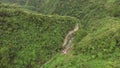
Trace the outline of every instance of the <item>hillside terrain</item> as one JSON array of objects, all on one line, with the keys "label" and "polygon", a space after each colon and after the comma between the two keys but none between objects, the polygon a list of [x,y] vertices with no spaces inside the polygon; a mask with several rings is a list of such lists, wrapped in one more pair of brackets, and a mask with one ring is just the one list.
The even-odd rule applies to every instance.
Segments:
[{"label": "hillside terrain", "polygon": [[[5,3],[0,3],[0,68],[120,68],[120,14],[120,0],[99,0],[101,1],[95,0],[47,0],[45,1],[41,0],[37,0],[33,2],[32,0],[28,0],[24,1],[20,0],[2,0],[0,1]],[[64,56],[61,51],[65,49],[62,47],[65,38],[69,31],[73,30],[76,24],[78,24],[79,28],[77,32],[74,34],[75,36],[72,42],[72,47],[70,51],[66,54]]]},{"label": "hillside terrain", "polygon": [[74,27],[74,24],[79,22],[80,21],[76,19],[71,17],[54,16],[50,15],[48,16],[34,13],[29,11],[25,11],[21,9],[14,6],[9,5],[5,5],[1,4],[0,7],[0,43],[1,43],[0,54],[1,59],[0,63],[0,67],[9,68],[9,67],[11,68],[15,67],[16,68],[24,68],[34,66],[36,67],[36,65],[40,66],[41,65],[51,58],[55,54],[60,50],[61,50],[62,47],[61,47],[65,34]]}]

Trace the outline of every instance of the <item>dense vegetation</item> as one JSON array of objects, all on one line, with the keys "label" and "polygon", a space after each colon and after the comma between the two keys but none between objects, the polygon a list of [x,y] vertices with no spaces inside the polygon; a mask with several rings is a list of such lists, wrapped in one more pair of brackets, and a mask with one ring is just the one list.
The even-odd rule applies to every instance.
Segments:
[{"label": "dense vegetation", "polygon": [[19,68],[28,68],[34,66],[32,67],[37,67],[37,65],[39,66],[45,62],[53,56],[61,49],[61,46],[65,35],[68,31],[72,29],[71,27],[73,27],[75,23],[79,22],[77,19],[70,17],[55,16],[49,15],[49,16],[33,13],[25,11],[21,10],[23,9],[18,9],[18,8],[6,5],[2,5],[1,3],[0,14],[0,41],[1,45],[0,52],[0,67],[7,68],[14,68],[12,67]]},{"label": "dense vegetation", "polygon": [[[1,2],[8,3],[12,5],[4,4],[0,4],[0,67],[3,68],[41,68],[39,67],[48,68],[119,68],[120,66],[120,12],[120,0],[99,0],[101,1],[95,0],[39,0],[33,1],[35,0],[1,0]],[[70,52],[66,55],[61,55],[62,46],[63,40],[68,31],[72,30],[74,26],[77,23],[79,23],[80,28],[76,34],[75,38],[73,42],[73,47],[71,52]]]}]

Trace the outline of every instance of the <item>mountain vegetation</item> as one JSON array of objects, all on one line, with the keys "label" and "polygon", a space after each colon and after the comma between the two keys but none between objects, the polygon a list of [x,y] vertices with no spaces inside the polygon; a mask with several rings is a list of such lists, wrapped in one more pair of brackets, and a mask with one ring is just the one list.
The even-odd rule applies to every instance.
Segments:
[{"label": "mountain vegetation", "polygon": [[[15,0],[1,0],[0,5],[0,68],[119,68],[120,66],[120,12],[120,0],[66,0]],[[65,37],[69,31],[73,30],[76,23],[79,25],[79,30],[75,33],[75,37],[72,42],[72,47],[70,51],[66,54],[64,56],[61,51],[65,48],[62,46]]]}]

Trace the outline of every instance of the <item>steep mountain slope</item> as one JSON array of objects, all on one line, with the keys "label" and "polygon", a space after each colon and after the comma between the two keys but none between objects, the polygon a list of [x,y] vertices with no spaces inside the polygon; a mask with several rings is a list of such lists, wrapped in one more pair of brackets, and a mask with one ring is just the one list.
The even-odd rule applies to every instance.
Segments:
[{"label": "steep mountain slope", "polygon": [[[120,17],[119,13],[120,11],[120,0],[98,0],[100,1],[96,0],[44,0],[46,1],[42,0],[38,0],[34,1],[30,0],[24,1],[20,0],[16,1],[16,0],[11,1],[5,0],[3,1],[14,3],[20,4],[20,5],[24,6],[29,9],[30,9],[29,5],[30,6],[32,6],[36,7],[36,10],[31,7],[32,10],[33,9],[35,11],[37,11],[44,14],[55,14],[53,15],[57,14],[59,15],[68,16],[77,17],[79,20],[80,18],[80,20],[84,26],[84,28],[86,28],[89,32],[89,30],[92,26],[93,28],[94,26],[95,25],[91,26],[91,23],[94,23],[93,20],[99,19],[103,18],[107,16]],[[26,6],[25,3],[26,2],[29,1],[29,4]],[[87,28],[89,27],[90,27],[90,28]]]},{"label": "steep mountain slope", "polygon": [[[76,17],[80,19],[82,24],[83,24],[88,34],[83,38],[79,38],[79,36],[83,35],[78,31],[78,34],[77,32],[76,37],[73,44],[74,45],[73,48],[72,52],[67,55],[62,56],[61,54],[57,54],[51,61],[43,66],[45,68],[57,68],[55,67],[62,68],[96,68],[119,68],[120,66],[120,60],[119,56],[120,56],[119,52],[120,52],[119,48],[120,44],[120,18],[119,20],[120,16],[120,1],[118,0],[113,0],[103,1],[103,0],[96,2],[92,0],[90,1],[92,2],[91,6],[87,6],[89,7],[86,6],[91,4],[88,2],[87,1],[85,5],[82,9],[82,12],[86,14],[82,14],[84,15],[80,17],[79,15],[80,14],[75,12],[76,14],[75,18]],[[64,12],[65,9],[63,11],[63,16],[66,11],[67,14],[67,10]],[[60,7],[62,8],[66,8],[68,9],[70,8],[63,6],[65,7]],[[71,8],[71,10],[74,10],[74,8]],[[71,16],[73,16],[71,12],[70,15]],[[88,9],[92,7],[94,8],[90,9]],[[62,11],[62,9],[60,13],[61,15]],[[75,10],[76,11],[80,9]],[[72,1],[71,3],[73,3]],[[66,5],[65,3],[64,5]],[[70,3],[69,5],[71,5]],[[69,12],[68,13],[69,15]]]},{"label": "steep mountain slope", "polygon": [[120,66],[120,53],[119,55],[120,49],[120,20],[119,18],[110,17],[102,19],[95,21],[100,24],[100,23],[104,23],[100,25],[102,26],[100,27],[96,26],[97,28],[97,30],[87,34],[84,38],[80,39],[80,36],[83,34],[80,34],[80,32],[77,33],[73,43],[73,48],[71,52],[66,55],[61,55],[61,53],[59,53],[50,60],[50,62],[44,65],[43,68],[57,68],[55,67],[62,68],[92,68],[119,68]]},{"label": "steep mountain slope", "polygon": [[[0,51],[0,57],[2,57],[1,66],[7,66],[8,68],[12,67],[25,68],[35,68],[39,67],[48,68],[120,68],[120,46],[120,0],[68,0],[46,0],[41,3],[38,9],[40,9],[38,11],[42,13],[48,15],[43,15],[31,12],[31,11],[19,10],[18,11],[18,7],[1,5],[0,13],[1,19],[0,17],[1,25],[3,26],[0,27],[2,32],[0,32],[2,34],[0,42],[1,40],[2,47]],[[76,22],[77,23],[82,24],[82,26],[78,31],[75,36],[75,38],[72,44],[73,45],[72,49],[68,54],[64,55],[61,54],[61,50],[64,50],[61,46],[63,42],[63,40],[68,31],[73,29],[73,28]],[[53,14],[53,16],[49,15],[47,14]],[[5,24],[1,23],[5,21]],[[62,15],[62,16],[58,16],[58,15]]]},{"label": "steep mountain slope", "polygon": [[35,68],[39,67],[38,68],[52,57],[58,52],[62,49],[62,45],[65,34],[74,27],[75,23],[79,23],[79,20],[72,17],[57,16],[59,15],[54,16],[50,15],[48,16],[26,11],[22,9],[18,8],[14,6],[8,5],[0,4],[0,41],[0,68]]}]

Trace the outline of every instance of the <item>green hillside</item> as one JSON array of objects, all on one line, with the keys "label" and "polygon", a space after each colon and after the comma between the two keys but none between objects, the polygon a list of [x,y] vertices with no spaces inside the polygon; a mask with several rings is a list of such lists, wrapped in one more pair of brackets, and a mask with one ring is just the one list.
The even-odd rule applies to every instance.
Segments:
[{"label": "green hillside", "polygon": [[66,55],[64,55],[58,54],[51,59],[50,62],[44,65],[43,68],[57,68],[55,67],[62,68],[119,68],[120,66],[120,57],[119,59],[120,53],[119,55],[120,49],[119,50],[120,40],[120,22],[119,18],[108,18],[105,20],[102,21],[106,23],[108,22],[109,24],[104,25],[103,27],[96,31],[92,33],[90,33],[86,36],[80,41],[79,42],[80,38],[79,40],[79,34],[77,34],[77,36],[75,40],[74,41],[74,45],[72,50],[73,51]]},{"label": "green hillside", "polygon": [[[0,1],[8,4],[6,4],[0,3],[0,68],[120,68],[120,15],[120,0],[66,0],[38,0],[34,1],[30,0],[23,1],[25,0],[2,0]],[[63,56],[62,52],[64,49],[64,47],[62,47],[65,37],[68,33],[69,31],[73,30],[74,27],[77,22],[79,25],[79,30],[75,33],[75,37],[72,42],[72,46],[71,51],[64,55]]]},{"label": "green hillside", "polygon": [[26,11],[23,10],[14,6],[9,5],[5,5],[1,4],[0,7],[0,41],[1,45],[0,50],[0,67],[5,68],[26,68],[33,67],[35,68],[40,66],[52,57],[63,48],[61,46],[65,35],[68,31],[72,29],[75,23],[79,23],[79,20],[76,19],[71,17],[65,17],[56,15],[56,16],[49,15],[49,16],[44,15]]}]

